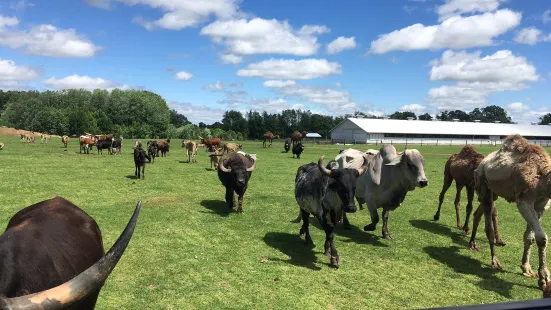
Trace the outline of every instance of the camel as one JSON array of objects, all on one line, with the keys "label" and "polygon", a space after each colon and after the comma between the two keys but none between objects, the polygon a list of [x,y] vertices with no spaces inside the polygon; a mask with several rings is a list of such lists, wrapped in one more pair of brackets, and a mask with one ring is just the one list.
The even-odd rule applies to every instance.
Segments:
[{"label": "camel", "polygon": [[267,131],[263,136],[264,137],[263,146],[264,147],[266,147],[266,141],[269,141],[269,143],[268,147],[270,147],[272,144],[273,139],[275,138],[275,139],[279,138],[279,135],[275,135],[275,137],[271,131]]},{"label": "camel", "polygon": [[295,130],[291,135],[292,144],[293,146],[297,143],[302,141],[302,139],[306,136],[308,132],[307,131],[303,131],[301,134],[299,131]]},{"label": "camel", "polygon": [[[454,204],[455,206],[457,226],[458,229],[462,229],[467,236],[469,229],[469,220],[473,209],[474,187],[474,172],[485,156],[478,152],[470,145],[465,145],[459,153],[455,153],[450,156],[445,165],[444,174],[444,180],[443,187],[439,196],[439,203],[437,211],[434,216],[434,220],[438,221],[440,217],[441,207],[446,193],[455,179],[456,185],[456,195]],[[460,223],[460,201],[461,193],[464,187],[466,187],[468,200],[466,208],[466,214],[464,226]],[[498,220],[497,209],[493,208],[492,219],[495,230],[496,245],[504,246],[505,244],[501,238],[498,229]],[[482,215],[483,210],[479,207],[474,213]]]},{"label": "camel", "polygon": [[[491,219],[491,215],[498,197],[502,197],[509,203],[515,202],[520,213],[526,222],[526,229],[524,235],[524,248],[521,267],[524,276],[529,277],[539,276],[538,284],[543,293],[544,297],[551,295],[550,275],[546,263],[546,249],[548,237],[541,225],[541,215],[548,210],[551,196],[551,156],[540,146],[531,144],[524,138],[519,135],[511,135],[505,138],[500,149],[491,153],[485,157],[475,171],[475,187],[480,204],[483,208],[485,220],[485,230],[490,246],[492,268],[503,269],[495,253],[493,233],[494,228]],[[531,247],[535,240],[538,248],[539,262],[538,274],[532,271],[529,261]],[[474,245],[474,240],[478,223],[475,219],[470,243]]]}]

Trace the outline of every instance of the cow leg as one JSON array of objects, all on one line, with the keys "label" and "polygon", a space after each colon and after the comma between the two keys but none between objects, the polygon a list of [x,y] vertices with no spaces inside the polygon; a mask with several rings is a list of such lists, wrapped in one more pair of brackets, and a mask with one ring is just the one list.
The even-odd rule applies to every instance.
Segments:
[{"label": "cow leg", "polygon": [[238,210],[237,208],[238,213],[242,213],[243,211],[243,197],[244,193],[238,195]]},{"label": "cow leg", "polygon": [[343,224],[343,228],[345,229],[349,229],[347,230],[351,229],[351,226],[348,219],[346,214],[347,214],[344,210],[343,212],[343,219],[342,217]]},{"label": "cow leg", "polygon": [[300,223],[301,219],[303,215],[302,214],[302,210],[299,206],[299,212],[297,218],[291,222],[297,223]]},{"label": "cow leg", "polygon": [[145,162],[142,166],[142,179],[145,179],[145,171],[144,173],[145,169]]},{"label": "cow leg", "polygon": [[370,215],[371,219],[371,223],[368,225],[364,227],[364,231],[375,231],[377,225],[379,221],[379,215],[378,217],[377,207],[373,200],[372,202],[372,200],[366,202]]},{"label": "cow leg", "polygon": [[331,220],[331,224],[325,219],[322,224],[326,234],[326,246],[329,250],[330,260],[330,267],[338,268],[340,264],[340,258],[338,253],[334,245],[334,225],[336,222],[336,214],[334,210],[331,210],[330,213]]},{"label": "cow leg", "polygon": [[392,240],[392,237],[388,230],[388,219],[390,211],[391,210],[383,208],[382,215],[383,219],[383,223],[382,234],[383,238],[390,240]]},{"label": "cow leg", "polygon": [[357,202],[359,206],[359,209],[362,210],[364,209],[363,204],[365,203],[365,199],[362,197],[356,197]]},{"label": "cow leg", "polygon": [[307,212],[301,209],[299,209],[300,216],[302,217],[303,223],[299,233],[300,236],[305,235],[305,244],[308,245],[314,245],[309,232],[309,224],[310,214]]},{"label": "cow leg", "polygon": [[231,211],[234,207],[234,189],[229,187],[226,187],[226,192],[225,199],[228,206]]}]

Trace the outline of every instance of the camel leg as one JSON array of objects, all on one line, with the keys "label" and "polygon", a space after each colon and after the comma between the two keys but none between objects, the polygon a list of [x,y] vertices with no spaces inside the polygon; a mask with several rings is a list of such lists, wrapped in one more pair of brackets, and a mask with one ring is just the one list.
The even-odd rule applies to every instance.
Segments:
[{"label": "camel leg", "polygon": [[485,224],[485,232],[489,243],[491,258],[491,264],[492,268],[502,270],[500,263],[496,256],[495,251],[495,237],[493,224],[492,217],[493,210],[495,207],[495,201],[493,198],[493,193],[486,184],[482,184],[482,185],[479,191],[479,199],[483,208],[484,212]]},{"label": "camel leg", "polygon": [[456,197],[454,203],[456,214],[456,224],[458,229],[462,229],[462,225],[460,219],[460,205],[461,193],[464,186],[465,185],[460,184],[456,182]]},{"label": "camel leg", "polygon": [[529,224],[528,225],[527,223],[526,228],[524,235],[524,249],[523,253],[521,269],[523,273],[524,276],[529,277],[536,277],[537,275],[536,273],[532,271],[531,266],[529,262],[530,258],[530,254],[531,246],[534,244],[535,240],[535,235]]},{"label": "camel leg", "polygon": [[466,236],[467,234],[468,236],[469,228],[469,222],[473,207],[474,192],[475,192],[474,188],[471,186],[467,186],[467,190],[468,202],[466,206],[466,213],[465,222],[463,226],[463,230]]},{"label": "camel leg", "polygon": [[520,200],[517,204],[519,210],[521,214],[529,226],[531,227],[535,234],[535,240],[538,247],[539,265],[538,271],[539,279],[538,283],[541,290],[545,289],[549,285],[550,279],[550,275],[546,265],[546,249],[548,238],[540,223],[540,216],[536,211],[534,207],[534,202],[530,201]]},{"label": "camel leg", "polygon": [[476,245],[475,239],[476,237],[477,230],[483,214],[483,207],[481,203],[474,213],[473,218],[473,228],[470,241],[469,240],[469,245],[470,249],[475,250],[479,250],[479,249]]},{"label": "camel leg", "polygon": [[492,212],[492,220],[494,228],[495,238],[495,244],[499,246],[505,246],[506,244],[501,238],[500,233],[499,235],[498,220],[498,212],[496,207],[495,206]]},{"label": "camel leg", "polygon": [[434,216],[434,220],[437,221],[439,220],[440,216],[441,207],[444,199],[445,194],[451,185],[453,181],[453,178],[449,175],[445,174],[444,179],[444,183],[441,191],[439,197],[439,205],[436,213]]}]

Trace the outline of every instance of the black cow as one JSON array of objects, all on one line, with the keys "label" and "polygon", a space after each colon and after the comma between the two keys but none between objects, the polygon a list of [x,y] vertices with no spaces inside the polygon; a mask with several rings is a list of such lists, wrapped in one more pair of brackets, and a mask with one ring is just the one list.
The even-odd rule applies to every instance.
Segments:
[{"label": "black cow", "polygon": [[285,151],[287,154],[289,150],[292,143],[291,139],[289,138],[288,137],[285,141],[284,146]]},{"label": "black cow", "polygon": [[244,195],[248,186],[248,182],[252,173],[256,168],[256,161],[252,161],[240,153],[231,152],[224,155],[220,158],[217,171],[219,179],[226,188],[226,192],[225,199],[230,209],[234,209],[234,191],[238,196],[238,211],[239,213],[243,212],[242,204]]},{"label": "black cow", "polygon": [[112,150],[111,154],[120,154],[122,149],[122,141],[117,139],[116,139],[112,141]]},{"label": "black cow", "polygon": [[101,140],[96,143],[97,151],[98,149],[98,154],[102,153],[103,149],[107,149],[108,150],[108,154],[111,154],[111,150],[113,141],[111,140]]},{"label": "black cow", "polygon": [[304,150],[304,148],[303,144],[299,142],[293,146],[292,153],[293,153],[293,157],[294,159],[296,154],[297,158],[298,159],[299,159],[301,154]]},{"label": "black cow", "polygon": [[156,156],[157,157],[159,156],[159,152],[158,145],[157,141],[150,140],[147,144],[147,152],[148,154],[152,159],[153,164]]},{"label": "black cow", "polygon": [[364,164],[359,170],[346,168],[344,169],[337,168],[329,169],[323,166],[323,155],[319,160],[317,165],[314,163],[303,165],[298,168],[295,179],[295,198],[301,210],[303,224],[300,230],[300,236],[305,235],[306,244],[314,245],[309,233],[309,215],[311,214],[316,217],[322,226],[326,234],[326,238],[324,247],[325,251],[324,255],[330,255],[331,266],[337,268],[340,266],[340,259],[333,241],[334,235],[333,230],[342,217],[343,212],[356,212],[356,207],[354,201],[354,196],[357,178],[367,170],[368,159],[364,157]]},{"label": "black cow", "polygon": [[[141,147],[141,143],[140,146],[134,148],[134,155],[135,171],[135,175],[138,180],[141,176],[143,180],[144,178],[145,180],[145,172],[144,172],[146,160],[145,162],[146,157],[151,164],[151,158]],[[141,175],[140,173],[140,167],[141,169]]]},{"label": "black cow", "polygon": [[101,288],[123,254],[132,236],[141,206],[141,200],[137,205],[129,222],[121,235],[105,256],[101,231],[95,220],[77,206],[62,197],[55,197],[29,206],[16,213],[10,220],[5,231],[0,237],[0,309],[79,309],[90,310],[94,309]]}]

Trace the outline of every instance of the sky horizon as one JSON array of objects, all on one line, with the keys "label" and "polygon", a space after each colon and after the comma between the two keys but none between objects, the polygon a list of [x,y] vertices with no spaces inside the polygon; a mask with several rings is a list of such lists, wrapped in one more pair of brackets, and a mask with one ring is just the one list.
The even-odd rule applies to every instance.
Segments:
[{"label": "sky horizon", "polygon": [[305,0],[301,1],[280,0],[276,3],[241,0],[90,0],[60,1],[6,0],[0,7],[0,90],[59,90],[68,88],[103,89],[146,89],[161,95],[169,105],[194,123],[210,124],[221,120],[224,111],[230,110],[278,113],[285,109],[302,109],[326,115],[340,116],[358,111],[379,116],[397,111],[436,114],[444,110],[470,110],[490,105],[502,106],[517,123],[528,124],[551,111],[550,98],[551,56],[551,4],[540,1],[523,2],[518,0],[446,0],[350,1],[342,2]]}]

